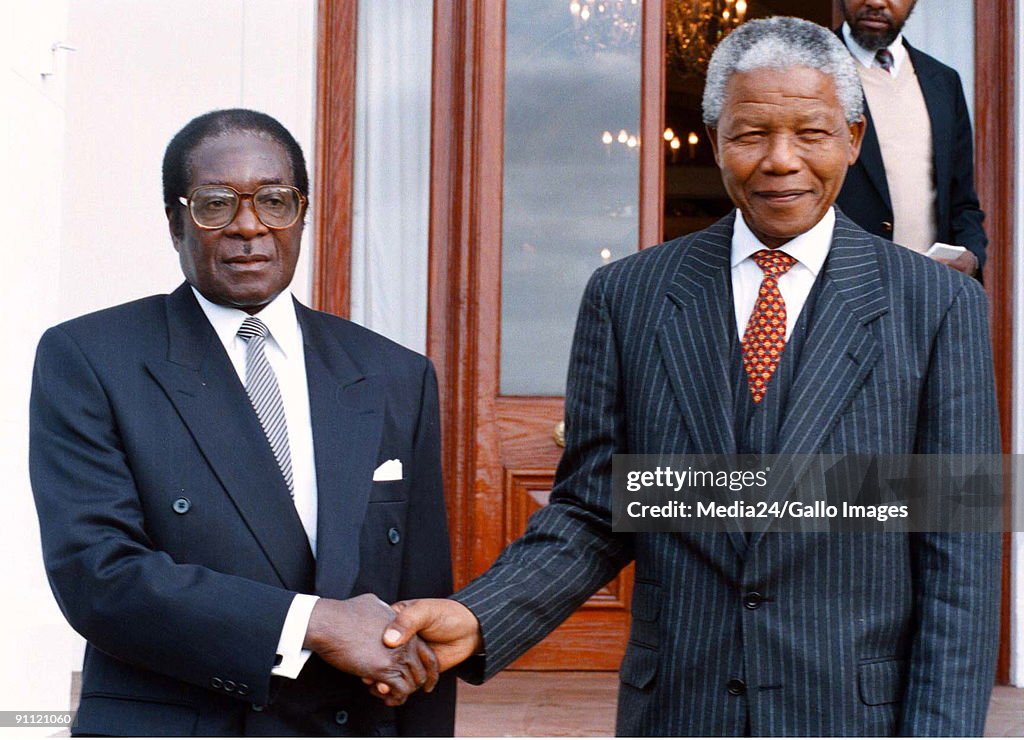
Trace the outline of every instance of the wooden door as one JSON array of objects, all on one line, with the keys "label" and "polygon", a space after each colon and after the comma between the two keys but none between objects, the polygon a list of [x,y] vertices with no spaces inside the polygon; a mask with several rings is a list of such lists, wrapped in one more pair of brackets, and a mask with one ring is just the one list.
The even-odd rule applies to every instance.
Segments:
[{"label": "wooden door", "polygon": [[[429,343],[442,385],[447,480],[457,586],[484,570],[525,529],[528,516],[546,503],[560,453],[554,429],[562,421],[564,384],[575,314],[587,277],[603,263],[659,241],[659,160],[652,176],[642,167],[643,124],[661,126],[659,3],[608,2],[624,25],[585,23],[567,0],[465,1],[436,2]],[[602,589],[552,635],[516,663],[516,668],[617,670],[628,637],[631,567]],[[653,80],[643,77],[645,58],[655,59]]]}]

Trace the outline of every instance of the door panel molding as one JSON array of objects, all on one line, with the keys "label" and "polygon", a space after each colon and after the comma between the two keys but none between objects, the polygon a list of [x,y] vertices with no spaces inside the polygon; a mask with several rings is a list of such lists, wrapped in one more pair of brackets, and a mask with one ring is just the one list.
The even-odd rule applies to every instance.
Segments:
[{"label": "door panel molding", "polygon": [[313,211],[314,230],[313,307],[346,318],[350,312],[350,292],[353,180],[353,159],[356,88],[357,0],[319,0],[317,12],[317,63],[315,161]]}]

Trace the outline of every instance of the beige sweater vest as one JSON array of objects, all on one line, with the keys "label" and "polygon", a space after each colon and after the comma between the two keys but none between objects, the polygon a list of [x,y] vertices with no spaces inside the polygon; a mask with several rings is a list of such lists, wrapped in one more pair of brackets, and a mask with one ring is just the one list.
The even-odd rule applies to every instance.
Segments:
[{"label": "beige sweater vest", "polygon": [[880,68],[867,68],[857,65],[879,142],[894,216],[893,241],[919,252],[926,252],[935,241],[936,230],[932,135],[930,119],[912,61],[907,56],[896,79]]}]

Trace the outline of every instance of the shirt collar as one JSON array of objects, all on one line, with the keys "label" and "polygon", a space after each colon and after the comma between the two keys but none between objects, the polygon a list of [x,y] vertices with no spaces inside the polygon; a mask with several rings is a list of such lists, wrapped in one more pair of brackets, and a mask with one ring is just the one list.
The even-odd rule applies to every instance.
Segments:
[{"label": "shirt collar", "polygon": [[[792,239],[780,248],[803,265],[816,277],[820,271],[831,247],[836,217],[834,208],[829,208],[820,221],[808,231]],[[745,222],[741,211],[737,208],[733,232],[731,254],[731,265],[734,269],[743,261],[750,258],[754,253],[767,247],[759,241]]]},{"label": "shirt collar", "polygon": [[[287,358],[297,357],[302,347],[302,340],[294,305],[290,291],[283,291],[255,315],[268,327],[270,338],[275,342]],[[212,303],[197,290],[194,286],[190,286],[201,308],[225,347],[231,346],[244,320],[249,314],[239,309]]]},{"label": "shirt collar", "polygon": [[[851,29],[848,23],[844,21],[842,28],[843,37],[850,52],[859,63],[866,68],[874,68],[878,66],[875,56],[877,51],[870,51],[865,49],[854,40]],[[903,42],[902,30],[887,49],[893,55],[893,77],[898,76],[902,66],[908,55]]]}]

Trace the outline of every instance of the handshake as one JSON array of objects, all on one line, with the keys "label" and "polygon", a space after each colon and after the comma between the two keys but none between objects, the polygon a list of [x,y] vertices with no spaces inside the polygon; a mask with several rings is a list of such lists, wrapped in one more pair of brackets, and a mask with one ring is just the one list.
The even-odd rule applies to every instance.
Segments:
[{"label": "handshake", "polygon": [[373,594],[364,594],[344,601],[321,598],[313,609],[307,629],[303,647],[313,651],[334,668],[360,677],[372,693],[390,706],[399,706],[416,690],[433,691],[440,673],[460,663],[481,649],[482,641],[478,621],[469,609],[456,601],[448,599],[419,599],[400,602],[389,607]]}]

